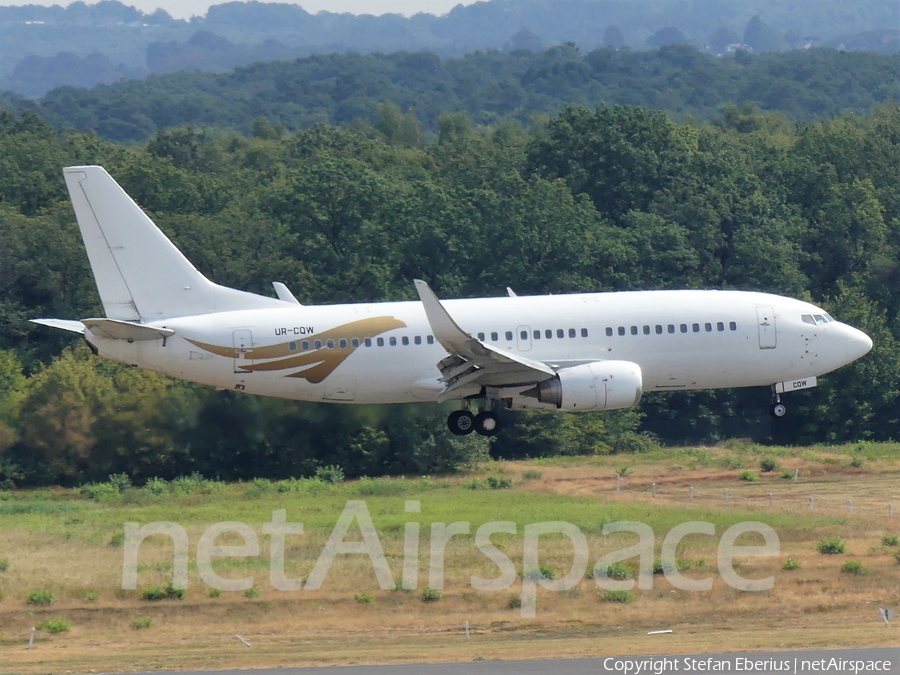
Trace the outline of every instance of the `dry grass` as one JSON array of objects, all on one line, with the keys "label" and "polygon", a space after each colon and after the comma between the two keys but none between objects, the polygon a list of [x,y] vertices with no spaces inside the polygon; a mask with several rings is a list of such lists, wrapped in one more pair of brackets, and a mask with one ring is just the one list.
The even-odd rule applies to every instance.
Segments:
[{"label": "dry grass", "polygon": [[[260,559],[220,559],[214,569],[225,578],[252,576],[262,595],[249,599],[239,592],[210,598],[192,563],[186,600],[143,601],[138,591],[121,591],[122,549],[107,544],[124,521],[175,520],[186,524],[193,552],[202,531],[216,520],[240,520],[259,532],[274,508],[288,508],[289,518],[304,521],[307,534],[289,539],[287,575],[307,577],[346,499],[357,498],[351,485],[323,496],[271,495],[250,499],[236,485],[220,496],[196,496],[131,505],[122,500],[104,504],[75,502],[64,492],[44,496],[51,502],[85,506],[42,514],[4,515],[0,521],[0,558],[9,558],[10,570],[0,573],[0,673],[70,673],[188,668],[192,669],[586,656],[735,650],[882,646],[900,643],[895,627],[884,627],[876,608],[900,606],[900,565],[880,539],[884,532],[900,532],[900,483],[891,457],[874,457],[862,471],[848,466],[845,452],[799,452],[779,458],[783,468],[801,468],[798,484],[771,476],[751,485],[736,481],[737,467],[722,467],[722,461],[756,468],[754,453],[746,448],[717,448],[632,459],[620,492],[615,492],[615,469],[626,462],[618,457],[493,464],[482,473],[513,477],[513,490],[469,491],[458,484],[386,497],[366,497],[395,579],[401,576],[404,521],[422,522],[419,586],[428,584],[429,523],[471,520],[472,530],[489,519],[519,522],[518,535],[493,538],[514,561],[521,561],[522,524],[559,519],[577,524],[588,535],[592,564],[600,555],[632,542],[600,535],[602,523],[631,518],[652,524],[659,543],[671,525],[690,520],[714,521],[718,535],[729,525],[747,519],[769,521],[780,535],[780,557],[740,559],[739,572],[750,579],[775,575],[775,587],[769,592],[739,592],[725,585],[715,569],[717,537],[689,537],[679,556],[706,564],[683,573],[690,578],[713,577],[714,589],[696,594],[677,590],[661,575],[630,604],[601,602],[596,584],[587,578],[571,591],[556,594],[539,588],[536,619],[524,619],[509,603],[520,587],[487,594],[471,589],[470,576],[495,577],[498,569],[474,547],[472,536],[454,538],[447,547],[445,600],[435,604],[421,603],[418,592],[380,590],[368,557],[340,555],[320,591],[277,592],[268,581],[268,538],[260,535]],[[164,537],[153,537],[141,548],[139,586],[165,585],[171,578],[172,546]],[[541,545],[541,558],[565,574],[571,563],[571,544],[551,537]],[[39,632],[34,650],[25,647],[34,623],[59,615],[74,621],[72,632],[51,636]],[[824,536],[840,536],[849,542],[846,555],[820,555],[815,545]],[[26,595],[37,588],[53,591],[58,601],[50,607],[27,605]],[[856,578],[839,571],[846,559],[861,560],[872,572]],[[403,499],[421,499],[420,517],[403,513]],[[135,631],[130,624],[139,615],[153,618],[152,628]],[[802,564],[800,571],[780,570],[789,555]],[[376,601],[359,605],[353,596],[369,589]],[[541,471],[541,479],[521,481],[522,471]],[[646,636],[646,631],[673,628],[674,635]],[[461,635],[464,620],[473,626],[470,643]],[[884,505],[892,499],[899,509],[889,520]],[[233,637],[237,633],[252,643],[250,650]],[[693,504],[686,498],[691,484],[696,490]],[[852,514],[845,508],[848,497],[855,501]],[[812,493],[816,509],[806,508]]]}]

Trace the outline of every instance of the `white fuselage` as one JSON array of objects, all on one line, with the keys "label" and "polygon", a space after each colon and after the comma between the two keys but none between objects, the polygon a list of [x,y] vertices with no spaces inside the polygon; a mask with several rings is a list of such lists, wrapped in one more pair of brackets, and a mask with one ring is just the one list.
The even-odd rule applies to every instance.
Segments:
[{"label": "white fuselage", "polygon": [[[872,347],[864,333],[828,317],[823,310],[806,302],[769,294],[735,291],[641,291],[591,294],[449,300],[441,302],[462,329],[489,345],[559,369],[592,361],[629,361],[640,365],[644,391],[682,390],[758,386],[826,374],[860,357]],[[394,403],[436,400],[444,388],[437,365],[448,353],[431,337],[431,329],[421,301],[323,306],[291,306],[223,312],[167,319],[147,325],[175,330],[167,339],[128,342],[100,337],[86,330],[85,336],[103,357],[216,387],[297,400],[366,403]],[[802,316],[826,316],[827,321],[811,322]]]}]

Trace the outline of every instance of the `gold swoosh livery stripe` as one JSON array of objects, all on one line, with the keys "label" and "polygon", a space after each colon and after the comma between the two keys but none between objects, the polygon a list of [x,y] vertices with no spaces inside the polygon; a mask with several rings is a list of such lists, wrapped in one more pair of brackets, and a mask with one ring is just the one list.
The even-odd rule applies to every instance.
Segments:
[{"label": "gold swoosh livery stripe", "polygon": [[[238,358],[240,354],[244,354],[245,358],[254,360],[269,359],[279,359],[242,366],[246,372],[283,370],[313,366],[286,376],[291,377],[302,378],[313,384],[321,383],[327,377],[358,348],[350,346],[352,338],[364,340],[398,328],[405,328],[406,324],[393,317],[384,316],[364,319],[345,324],[303,339],[262,347],[256,347],[239,351],[234,347],[210,344],[186,338],[188,342],[206,351],[228,358]],[[319,340],[324,346],[329,339],[337,343],[342,339],[347,339],[348,348],[323,348],[297,351],[296,347],[306,341],[312,344]],[[295,345],[294,351],[290,347],[291,343]]]}]

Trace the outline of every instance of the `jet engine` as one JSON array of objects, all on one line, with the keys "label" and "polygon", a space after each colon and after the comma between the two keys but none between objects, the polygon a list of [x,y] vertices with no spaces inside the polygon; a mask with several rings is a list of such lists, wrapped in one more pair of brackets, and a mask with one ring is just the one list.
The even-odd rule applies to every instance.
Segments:
[{"label": "jet engine", "polygon": [[607,410],[630,407],[638,404],[642,396],[642,373],[639,365],[633,362],[609,360],[588,363],[559,370],[554,377],[539,383],[537,386],[523,393],[525,397],[536,398],[541,404],[554,406],[561,411],[580,411]]}]

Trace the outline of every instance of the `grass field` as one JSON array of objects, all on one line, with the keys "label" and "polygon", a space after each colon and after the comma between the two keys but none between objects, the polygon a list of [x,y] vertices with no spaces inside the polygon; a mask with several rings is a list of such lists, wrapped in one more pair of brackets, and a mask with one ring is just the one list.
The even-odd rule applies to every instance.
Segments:
[{"label": "grass field", "polygon": [[[900,645],[898,626],[885,627],[877,608],[900,608],[900,544],[900,446],[879,444],[791,449],[730,443],[723,447],[667,449],[644,455],[492,463],[469,475],[446,478],[379,479],[330,484],[310,480],[229,485],[189,479],[142,488],[0,492],[0,673],[58,673],[468,660],[794,648],[822,648]],[[534,619],[521,616],[521,577],[504,591],[473,590],[471,577],[496,578],[500,569],[475,546],[475,530],[487,521],[513,521],[516,534],[494,534],[490,541],[522,571],[524,525],[549,521],[572,523],[585,534],[590,551],[588,571],[600,556],[635,543],[635,535],[602,535],[603,524],[636,520],[653,528],[657,553],[667,532],[680,523],[700,520],[714,524],[716,536],[689,535],[678,548],[678,558],[684,577],[714,580],[711,591],[680,591],[662,574],[654,574],[652,588],[610,598],[589,576],[562,593],[539,588]],[[364,500],[394,579],[402,579],[406,523],[420,523],[416,590],[381,590],[368,555],[338,555],[320,590],[277,591],[270,582],[270,536],[262,532],[275,510],[286,509],[288,522],[303,522],[304,534],[287,536],[285,576],[307,579],[348,500]],[[165,588],[173,578],[173,540],[160,534],[147,538],[140,547],[137,590],[122,590],[124,524],[170,521],[183,527],[189,538],[188,588],[183,598],[143,599],[147,587]],[[779,556],[738,558],[736,570],[748,579],[776,578],[771,591],[739,591],[725,584],[717,569],[718,538],[729,526],[748,520],[765,522],[779,534]],[[196,556],[199,539],[210,524],[235,520],[252,528],[260,544],[259,556],[214,558],[213,571],[229,579],[253,577],[252,591],[214,593],[200,577]],[[443,598],[424,603],[422,590],[429,582],[432,523],[469,522],[469,534],[454,536],[446,546]],[[540,538],[540,563],[563,577],[572,567],[573,547],[566,537],[549,535]],[[845,553],[823,554],[817,549],[824,538],[842,539]],[[215,545],[244,544],[238,534],[224,534]],[[408,499],[421,502],[418,514],[404,511]],[[647,631],[672,628],[673,634],[648,636]],[[359,540],[359,527],[352,526],[346,540]],[[32,627],[37,626],[33,649],[26,648]],[[470,623],[471,640],[463,635],[463,622]],[[762,472],[762,459],[779,467]],[[782,569],[790,558],[798,569]],[[749,535],[743,544],[762,543]]]}]

